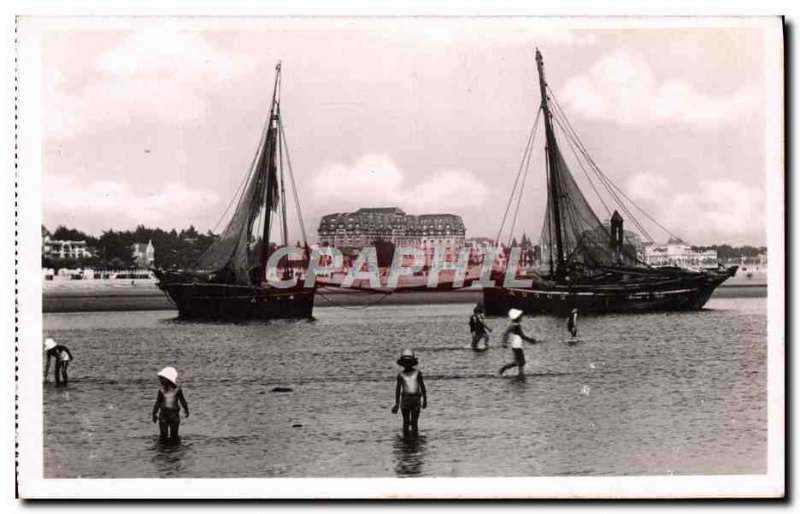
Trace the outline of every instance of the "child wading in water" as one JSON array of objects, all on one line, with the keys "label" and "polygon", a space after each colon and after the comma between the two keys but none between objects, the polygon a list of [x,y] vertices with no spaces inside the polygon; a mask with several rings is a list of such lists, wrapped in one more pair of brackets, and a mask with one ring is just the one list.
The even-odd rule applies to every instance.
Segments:
[{"label": "child wading in water", "polygon": [[178,374],[176,369],[172,367],[166,367],[158,373],[160,382],[162,387],[159,390],[152,414],[153,422],[159,421],[160,439],[163,441],[175,441],[178,439],[180,419],[179,412],[182,406],[186,417],[190,417],[187,403],[183,395],[182,389],[177,384],[177,378]]},{"label": "child wading in water", "polygon": [[504,333],[504,346],[508,347],[510,345],[514,354],[514,361],[505,365],[500,368],[499,373],[501,375],[508,369],[514,367],[518,367],[518,374],[521,379],[524,375],[525,358],[522,346],[523,340],[532,344],[536,343],[535,339],[527,336],[522,332],[521,323],[523,312],[517,309],[510,309],[508,315],[511,322],[509,326]]},{"label": "child wading in water", "polygon": [[427,405],[426,389],[421,372],[413,368],[419,363],[412,350],[405,349],[397,363],[403,367],[403,371],[398,374],[396,383],[395,404],[392,409],[392,413],[396,414],[399,406],[403,419],[403,435],[408,435],[412,430],[416,433],[418,429],[418,421],[420,413],[420,407],[424,409]]},{"label": "child wading in water", "polygon": [[569,332],[572,338],[575,338],[577,335],[577,324],[578,310],[577,308],[573,308],[570,313],[568,317],[567,326]]},{"label": "child wading in water", "polygon": [[50,359],[53,358],[55,362],[54,371],[55,377],[55,385],[58,387],[67,385],[68,381],[68,376],[67,371],[69,363],[73,358],[71,352],[66,346],[58,344],[51,338],[47,338],[44,343],[46,354],[46,361],[44,373],[44,378],[46,382],[50,366]]},{"label": "child wading in water", "polygon": [[[472,336],[472,349],[479,352],[488,349],[489,341],[489,337],[488,332],[492,331],[486,324],[483,315],[483,307],[479,305],[473,309],[473,314],[470,318],[469,324]],[[477,345],[482,338],[484,342],[483,350]]]}]

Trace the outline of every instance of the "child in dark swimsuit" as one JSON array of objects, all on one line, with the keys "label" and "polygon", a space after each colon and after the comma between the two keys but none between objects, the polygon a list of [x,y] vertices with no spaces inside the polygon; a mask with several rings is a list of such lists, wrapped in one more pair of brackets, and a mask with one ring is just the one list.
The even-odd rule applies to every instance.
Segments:
[{"label": "child in dark swimsuit", "polygon": [[46,361],[44,373],[45,382],[49,371],[51,357],[55,362],[54,372],[55,374],[55,385],[58,387],[67,385],[68,381],[68,366],[73,357],[70,351],[65,345],[56,344],[53,339],[49,338],[44,342],[46,353]]},{"label": "child in dark swimsuit", "polygon": [[403,432],[406,436],[412,431],[416,433],[418,429],[418,421],[420,413],[420,407],[424,409],[427,405],[427,396],[422,374],[419,370],[413,368],[419,363],[412,350],[404,349],[397,363],[403,367],[403,371],[398,374],[396,383],[395,404],[391,411],[395,415],[400,407],[403,419]]},{"label": "child in dark swimsuit", "polygon": [[183,395],[182,389],[176,384],[178,374],[174,367],[166,367],[159,372],[159,379],[162,387],[159,390],[152,414],[153,423],[159,421],[160,439],[163,441],[177,441],[180,422],[179,410],[182,406],[185,413],[185,417],[189,418],[189,412],[187,403]]},{"label": "child in dark swimsuit", "polygon": [[[471,346],[474,351],[483,351],[488,349],[489,341],[489,337],[488,332],[492,331],[486,324],[483,315],[483,307],[479,305],[474,308],[473,314],[470,319],[469,324],[472,336],[472,344]],[[482,338],[484,341],[484,346],[481,350],[478,344]]]},{"label": "child in dark swimsuit", "polygon": [[577,322],[578,310],[577,308],[573,308],[570,313],[568,318],[567,327],[573,339],[577,336]]}]

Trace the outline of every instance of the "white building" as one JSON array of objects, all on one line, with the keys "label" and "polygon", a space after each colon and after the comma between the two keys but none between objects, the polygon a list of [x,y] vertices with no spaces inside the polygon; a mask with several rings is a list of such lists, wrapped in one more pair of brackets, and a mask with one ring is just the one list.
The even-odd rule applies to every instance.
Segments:
[{"label": "white building", "polygon": [[86,241],[51,240],[50,235],[44,235],[42,249],[44,257],[64,259],[71,258],[75,259],[82,258],[91,257],[92,255],[88,249]]},{"label": "white building", "polygon": [[679,238],[670,238],[666,244],[645,243],[644,248],[644,258],[647,263],[654,266],[703,267],[714,266],[718,264],[717,252],[715,250],[693,251],[692,247]]},{"label": "white building", "polygon": [[154,263],[154,247],[151,240],[147,244],[141,243],[134,243],[132,246],[132,253],[134,261],[139,267],[146,268],[152,267]]}]

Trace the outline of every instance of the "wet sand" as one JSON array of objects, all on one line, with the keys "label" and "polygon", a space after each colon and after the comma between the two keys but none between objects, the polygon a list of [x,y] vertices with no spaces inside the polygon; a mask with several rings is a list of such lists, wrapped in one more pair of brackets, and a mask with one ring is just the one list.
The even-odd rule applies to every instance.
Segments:
[{"label": "wet sand", "polygon": [[[176,309],[175,305],[153,283],[143,283],[138,285],[85,287],[74,287],[45,288],[43,295],[43,312],[51,313],[60,312],[138,311]],[[481,298],[481,292],[473,290],[435,291],[404,291],[387,295],[376,293],[328,288],[320,288],[315,299],[315,307],[332,306],[365,306],[373,304],[388,305],[471,303],[478,302]],[[713,298],[736,298],[767,297],[767,285],[729,285],[725,284],[714,292]]]}]

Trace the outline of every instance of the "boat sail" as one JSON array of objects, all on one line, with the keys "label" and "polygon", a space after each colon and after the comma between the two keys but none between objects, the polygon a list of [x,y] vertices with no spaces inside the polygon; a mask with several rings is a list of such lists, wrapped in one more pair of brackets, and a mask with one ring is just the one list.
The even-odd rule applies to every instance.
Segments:
[{"label": "boat sail", "polygon": [[[284,184],[284,167],[288,168],[290,179],[294,183],[288,151],[286,147],[280,108],[281,65],[277,63],[274,87],[268,116],[243,189],[236,192],[241,196],[226,227],[190,270],[173,271],[158,269],[154,270],[159,281],[158,285],[176,305],[181,318],[224,320],[299,318],[312,317],[315,287],[305,287],[299,278],[296,285],[286,288],[273,287],[267,280],[267,262],[278,246],[270,241],[270,234],[274,221],[279,218],[283,245],[287,246],[288,232],[286,212],[287,199]],[[281,280],[298,278],[287,257],[283,257],[273,272],[281,274]],[[306,249],[305,232],[295,187],[295,204]]]},{"label": "boat sail", "polygon": [[[639,235],[623,228],[625,220],[618,210],[614,210],[608,223],[602,223],[576,182],[564,158],[555,130],[560,129],[580,166],[589,178],[592,171],[598,182],[643,235],[652,240],[643,225],[631,213],[635,205],[604,175],[591,158],[547,86],[542,55],[537,48],[536,57],[542,103],[522,161],[530,163],[539,117],[543,117],[545,134],[545,158],[547,173],[547,204],[540,240],[544,268],[527,274],[529,282],[520,287],[505,287],[502,271],[493,276],[496,286],[484,288],[484,305],[488,315],[503,315],[512,307],[531,313],[565,314],[575,307],[584,312],[636,312],[701,309],[718,285],[736,272],[737,266],[698,271],[672,267],[653,267],[644,262],[636,248]],[[605,208],[610,210],[592,181],[593,188]],[[515,184],[512,199],[517,190]]]}]

